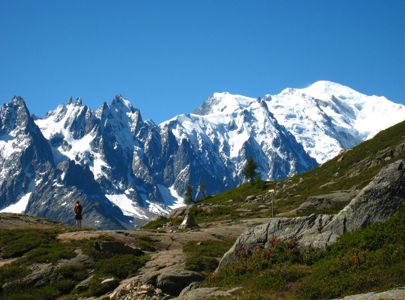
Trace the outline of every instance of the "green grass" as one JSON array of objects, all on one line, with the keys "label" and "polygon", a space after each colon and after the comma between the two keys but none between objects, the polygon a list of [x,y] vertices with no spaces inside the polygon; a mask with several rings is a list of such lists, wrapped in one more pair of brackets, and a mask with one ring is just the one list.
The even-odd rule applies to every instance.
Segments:
[{"label": "green grass", "polygon": [[164,217],[159,217],[147,223],[142,227],[143,229],[152,230],[156,230],[168,223],[170,222],[171,223],[174,225],[180,225],[182,221],[182,218],[170,218],[163,216]]},{"label": "green grass", "polygon": [[152,252],[156,251],[155,245],[154,245],[156,241],[151,238],[150,236],[144,235],[133,235],[134,239],[135,237],[134,246],[144,251],[147,251]]},{"label": "green grass", "polygon": [[189,242],[183,247],[183,251],[186,256],[186,269],[202,273],[203,275],[207,275],[215,270],[218,266],[219,260],[224,254],[232,245],[234,241],[226,241],[209,240],[202,242]]},{"label": "green grass", "polygon": [[[216,286],[227,288],[242,286],[242,291],[234,298],[243,299],[247,295],[252,295],[252,299],[275,299],[279,298],[294,299],[328,299],[342,297],[347,295],[375,291],[381,291],[405,285],[405,207],[398,212],[398,213],[385,223],[377,223],[356,232],[344,234],[335,244],[324,250],[302,249],[295,246],[293,241],[283,241],[273,240],[267,249],[258,248],[250,253],[242,251],[238,254],[240,258],[237,263],[226,266],[217,273],[210,275],[204,284],[208,286]],[[356,261],[358,255],[360,263]]]},{"label": "green grass", "polygon": [[0,254],[2,258],[12,258],[19,257],[23,255],[33,249],[41,245],[46,245],[52,241],[55,237],[58,231],[54,230],[23,229],[16,229],[14,230],[0,230]]},{"label": "green grass", "polygon": [[[0,246],[2,258],[18,258],[17,260],[0,268],[0,287],[7,283],[7,287],[0,289],[0,299],[54,299],[61,297],[68,299],[76,299],[82,296],[100,296],[116,287],[119,281],[133,275],[149,258],[145,255],[141,256],[125,255],[114,253],[98,251],[94,246],[96,241],[113,239],[105,237],[99,239],[62,242],[56,239],[57,234],[68,231],[68,228],[59,228],[55,229],[28,229],[0,230]],[[31,265],[44,263],[53,265],[52,270],[48,277],[42,279],[34,285],[28,286],[21,281],[31,273]],[[93,262],[90,266],[75,264],[60,265],[60,263],[76,256],[75,250],[80,248]],[[79,292],[75,290],[75,286],[90,275],[94,275],[87,290]],[[100,284],[104,279],[113,277],[116,279],[108,284]],[[145,243],[149,239],[140,239]]]},{"label": "green grass", "polygon": [[[249,212],[241,212],[236,210],[243,204],[247,196],[252,195],[259,195],[265,193],[268,187],[268,183],[261,181],[256,184],[252,184],[246,183],[220,194],[214,195],[206,199],[199,202],[190,209],[197,223],[202,223],[223,220],[234,220],[242,218],[254,217],[258,215],[253,209]],[[201,204],[210,205],[208,209],[201,206]]]},{"label": "green grass", "polygon": [[[383,150],[388,149],[394,150],[396,146],[405,143],[405,121],[378,133],[373,139],[364,142],[350,150],[343,153],[333,159],[310,171],[279,182],[272,182],[270,186],[278,192],[277,199],[285,199],[282,201],[278,201],[277,206],[280,211],[287,211],[297,207],[300,204],[308,197],[322,194],[326,194],[334,191],[343,190],[360,189],[369,183],[382,167],[390,163],[394,160],[405,158],[405,151],[396,157],[386,160],[377,158]],[[331,212],[336,212],[338,208]]]},{"label": "green grass", "polygon": [[[343,235],[336,244],[332,246],[322,259],[317,262],[314,266],[312,274],[305,279],[299,290],[299,294],[302,298],[309,299],[315,299],[339,297],[355,293],[360,293],[370,291],[379,291],[399,286],[405,285],[405,209],[403,209],[387,222],[383,224],[374,224],[360,231]],[[353,263],[353,258],[358,255],[360,260],[359,265]]]}]

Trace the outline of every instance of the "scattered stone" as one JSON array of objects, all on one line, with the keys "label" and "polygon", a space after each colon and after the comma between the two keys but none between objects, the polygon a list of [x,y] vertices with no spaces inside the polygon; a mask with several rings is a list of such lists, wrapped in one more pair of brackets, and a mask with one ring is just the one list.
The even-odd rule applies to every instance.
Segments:
[{"label": "scattered stone", "polygon": [[252,209],[242,208],[238,208],[234,211],[241,212],[250,212],[251,210]]},{"label": "scattered stone", "polygon": [[141,250],[137,248],[133,248],[124,244],[120,242],[114,241],[103,241],[99,242],[95,242],[95,248],[100,251],[105,252],[109,252],[119,254],[131,254],[136,256],[140,256],[144,254],[145,253]]},{"label": "scattered stone", "polygon": [[246,197],[245,200],[246,201],[251,201],[255,199],[257,197],[254,195],[250,195]]},{"label": "scattered stone", "polygon": [[165,300],[173,298],[173,297],[163,293],[162,290],[150,284],[146,284],[139,281],[135,279],[123,289],[115,290],[110,296],[110,300]]},{"label": "scattered stone", "polygon": [[101,284],[107,284],[115,281],[117,280],[113,277],[109,278],[107,278],[102,281]]},{"label": "scattered stone", "polygon": [[323,188],[329,187],[328,186],[336,184],[337,183],[333,181],[329,181],[331,182],[328,182],[320,186],[321,190]]},{"label": "scattered stone", "polygon": [[95,276],[93,275],[90,276],[76,285],[75,288],[78,292],[82,292],[88,289],[89,288],[89,284],[92,279]]}]

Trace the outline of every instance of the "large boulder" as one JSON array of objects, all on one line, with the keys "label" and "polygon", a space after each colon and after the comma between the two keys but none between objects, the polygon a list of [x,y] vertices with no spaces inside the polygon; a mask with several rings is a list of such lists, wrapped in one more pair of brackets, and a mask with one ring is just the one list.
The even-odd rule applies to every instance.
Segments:
[{"label": "large boulder", "polygon": [[405,160],[399,160],[383,168],[366,187],[364,187],[350,203],[336,215],[317,215],[313,214],[309,216],[294,218],[275,218],[266,224],[259,225],[249,229],[239,237],[233,246],[224,256],[221,260],[218,269],[237,260],[241,251],[245,252],[253,249],[258,246],[265,246],[267,241],[274,237],[281,239],[290,239],[294,238],[300,246],[312,246],[318,248],[322,248],[336,241],[339,236],[346,232],[350,232],[355,231],[374,222],[383,222],[390,218],[405,202]]},{"label": "large boulder", "polygon": [[156,280],[156,287],[161,289],[165,293],[170,295],[175,296],[179,295],[181,291],[191,283],[194,282],[203,280],[203,276],[197,272],[189,271],[183,271],[175,274],[171,273],[170,274],[164,273],[159,275]]}]

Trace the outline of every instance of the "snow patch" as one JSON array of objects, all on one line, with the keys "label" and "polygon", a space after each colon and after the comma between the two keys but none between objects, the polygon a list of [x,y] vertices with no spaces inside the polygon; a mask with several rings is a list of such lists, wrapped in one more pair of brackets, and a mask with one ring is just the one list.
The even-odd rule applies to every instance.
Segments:
[{"label": "snow patch", "polygon": [[152,213],[158,215],[165,215],[169,213],[169,211],[168,209],[163,207],[163,206],[159,204],[154,202],[150,202],[148,199],[146,202],[148,205],[148,210]]},{"label": "snow patch", "polygon": [[27,207],[32,192],[29,192],[23,196],[15,203],[5,208],[0,211],[2,213],[24,213]]},{"label": "snow patch", "polygon": [[111,202],[120,208],[124,215],[129,216],[135,217],[146,220],[149,219],[142,209],[138,207],[135,203],[124,194],[108,194],[106,195],[105,195]]}]

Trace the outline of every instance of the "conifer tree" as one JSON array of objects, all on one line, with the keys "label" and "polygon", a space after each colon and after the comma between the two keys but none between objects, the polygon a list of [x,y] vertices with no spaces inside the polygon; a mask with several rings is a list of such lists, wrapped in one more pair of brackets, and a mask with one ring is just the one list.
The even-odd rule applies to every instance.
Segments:
[{"label": "conifer tree", "polygon": [[253,157],[254,156],[250,156],[247,161],[245,166],[242,172],[246,179],[252,184],[253,184],[258,174],[256,173],[257,165],[254,160]]},{"label": "conifer tree", "polygon": [[203,181],[201,181],[198,188],[199,191],[203,197],[204,199],[206,196],[205,187],[206,189],[205,182]]},{"label": "conifer tree", "polygon": [[194,191],[192,191],[193,189],[191,185],[189,184],[187,184],[186,189],[184,193],[184,200],[185,204],[188,204],[186,205],[193,203],[192,192]]}]

